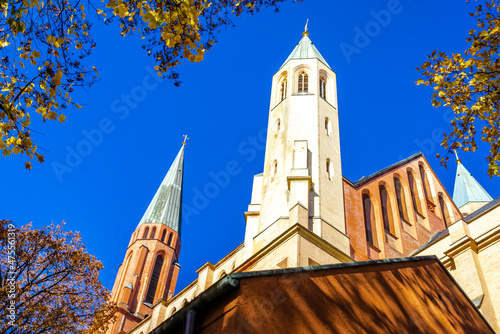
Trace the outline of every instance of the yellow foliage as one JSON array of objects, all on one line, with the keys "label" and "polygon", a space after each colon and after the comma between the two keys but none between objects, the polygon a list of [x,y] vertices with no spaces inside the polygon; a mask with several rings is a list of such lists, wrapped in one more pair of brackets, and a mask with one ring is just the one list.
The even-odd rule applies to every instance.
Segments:
[{"label": "yellow foliage", "polygon": [[[84,2],[77,0],[56,1],[52,0],[21,0],[17,2],[0,1],[0,12],[5,16],[0,34],[0,53],[8,54],[7,62],[0,70],[2,81],[0,85],[0,149],[3,155],[23,154],[30,160],[35,158],[42,163],[44,157],[37,152],[38,147],[32,142],[30,112],[44,121],[57,120],[61,123],[67,118],[60,112],[68,107],[83,108],[71,100],[74,87],[85,86],[89,87],[97,80],[98,72],[95,66],[88,72],[82,59],[91,53],[95,45],[90,34],[91,25],[86,16]],[[120,27],[122,37],[138,32],[145,41],[144,47],[148,55],[153,55],[157,63],[155,67],[158,76],[172,79],[177,86],[179,74],[174,71],[184,58],[192,63],[202,61],[206,52],[215,44],[215,37],[221,27],[230,24],[232,10],[237,17],[243,13],[255,13],[259,7],[272,7],[285,0],[180,0],[160,2],[152,2],[148,0],[102,0],[103,8],[95,9],[99,18],[106,22],[107,15],[114,17]],[[32,166],[29,160],[25,165],[29,170]]]},{"label": "yellow foliage", "polygon": [[[478,30],[471,29],[467,41],[471,46],[461,54],[447,55],[443,52],[434,51],[427,57],[431,60],[421,65],[419,70],[425,78],[417,80],[417,85],[431,85],[435,91],[431,104],[436,107],[444,106],[449,107],[455,112],[455,118],[451,122],[451,131],[445,135],[441,145],[446,149],[450,150],[461,148],[465,151],[475,151],[477,147],[476,138],[476,124],[481,126],[481,140],[489,144],[490,148],[490,153],[487,158],[488,164],[487,174],[491,176],[495,175],[500,176],[500,116],[500,55],[498,51],[500,44],[500,0],[489,0],[482,6],[477,6],[476,11],[470,15],[476,18]],[[447,157],[443,156],[440,161],[446,166]]]}]

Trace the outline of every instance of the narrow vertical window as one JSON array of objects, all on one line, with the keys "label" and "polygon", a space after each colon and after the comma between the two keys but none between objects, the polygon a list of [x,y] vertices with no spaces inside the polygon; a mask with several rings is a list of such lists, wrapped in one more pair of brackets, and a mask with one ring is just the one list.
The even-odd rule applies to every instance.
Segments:
[{"label": "narrow vertical window", "polygon": [[277,171],[277,163],[276,159],[273,163],[271,170],[271,182],[272,182],[276,179]]},{"label": "narrow vertical window", "polygon": [[145,302],[151,304],[154,302],[154,298],[159,281],[160,276],[164,260],[163,261],[163,256],[159,255],[156,259],[150,282],[147,293],[146,297]]},{"label": "narrow vertical window", "polygon": [[328,158],[326,161],[326,169],[328,177],[329,180],[333,180],[333,166],[331,160]]},{"label": "narrow vertical window", "polygon": [[151,234],[150,239],[154,239],[155,237],[156,232],[156,228],[155,226],[152,230]]},{"label": "narrow vertical window", "polygon": [[274,126],[275,139],[278,135],[280,130],[281,124],[280,119],[277,119]]},{"label": "narrow vertical window", "polygon": [[319,81],[319,94],[321,98],[326,99],[326,81],[322,76]]},{"label": "narrow vertical window", "polygon": [[166,233],[168,231],[164,230],[161,237],[161,241],[164,242],[165,241]]},{"label": "narrow vertical window", "polygon": [[284,100],[286,98],[287,90],[287,81],[285,78],[281,84],[280,91],[280,102]]},{"label": "narrow vertical window", "polygon": [[147,227],[144,232],[143,237],[143,239],[147,239],[147,238],[149,231],[149,227]]},{"label": "narrow vertical window", "polygon": [[427,175],[424,168],[420,164],[419,168],[424,191],[424,194],[427,201],[432,203],[431,194],[429,183],[427,177]]},{"label": "narrow vertical window", "polygon": [[390,204],[390,199],[386,187],[380,184],[379,189],[381,204],[382,216],[383,220],[384,230],[392,234],[394,234],[394,230],[392,218],[392,212]]},{"label": "narrow vertical window", "polygon": [[396,192],[397,201],[399,214],[400,218],[407,222],[409,222],[408,214],[407,213],[406,200],[403,187],[399,178],[395,177],[394,176],[394,181]]},{"label": "narrow vertical window", "polygon": [[366,239],[369,243],[374,244],[374,234],[373,223],[374,221],[373,208],[371,200],[368,194],[363,194],[362,197],[363,204],[364,220],[365,227]]},{"label": "narrow vertical window", "polygon": [[411,194],[413,207],[415,212],[417,212],[422,215],[423,214],[420,202],[420,198],[418,194],[418,189],[415,178],[413,176],[412,172],[408,170],[407,174],[410,187],[410,192]]},{"label": "narrow vertical window", "polygon": [[327,135],[330,136],[331,136],[332,132],[332,126],[331,122],[327,116],[325,119],[325,128],[327,132]]},{"label": "narrow vertical window", "polygon": [[443,195],[439,195],[439,202],[443,219],[444,222],[446,227],[448,227],[451,222],[450,219],[449,213],[445,202],[442,196]]},{"label": "narrow vertical window", "polygon": [[173,233],[170,233],[167,243],[167,245],[172,246],[171,244],[173,236]]},{"label": "narrow vertical window", "polygon": [[298,91],[299,93],[304,92],[308,92],[308,75],[306,72],[302,71],[303,72],[300,72],[298,79]]}]

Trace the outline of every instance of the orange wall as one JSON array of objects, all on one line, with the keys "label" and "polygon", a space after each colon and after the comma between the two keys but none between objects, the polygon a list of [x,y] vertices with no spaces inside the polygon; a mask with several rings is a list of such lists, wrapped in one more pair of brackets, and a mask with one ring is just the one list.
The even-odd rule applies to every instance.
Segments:
[{"label": "orange wall", "polygon": [[[215,333],[381,333],[493,333],[478,312],[454,283],[447,272],[436,260],[407,261],[400,263],[378,264],[336,269],[326,269],[305,273],[290,273],[282,275],[275,274],[241,279],[239,288],[232,291],[196,313],[197,324],[195,332],[204,334]],[[180,329],[171,333],[183,333]]]},{"label": "orange wall", "polygon": [[[351,247],[351,257],[358,261],[373,259],[394,258],[407,256],[426,242],[436,231],[440,231],[446,228],[439,205],[438,194],[442,195],[452,219],[452,223],[462,218],[460,212],[423,156],[418,156],[414,159],[391,169],[356,186],[344,178],[344,189],[346,232],[350,239]],[[376,240],[375,245],[370,245],[366,239],[362,198],[362,193],[368,193],[374,208]],[[379,188],[381,184],[385,185],[389,195],[392,218],[395,230],[393,235],[385,233],[382,217]],[[397,174],[402,183],[408,217],[408,222],[401,221],[399,214],[394,179]],[[417,199],[422,207],[423,215],[416,213],[413,207],[407,173],[411,169],[417,184]],[[419,164],[425,167],[428,181],[431,185],[431,193],[428,198],[436,205],[433,213],[431,209],[432,205],[428,205],[424,195],[423,186],[419,171]]]}]

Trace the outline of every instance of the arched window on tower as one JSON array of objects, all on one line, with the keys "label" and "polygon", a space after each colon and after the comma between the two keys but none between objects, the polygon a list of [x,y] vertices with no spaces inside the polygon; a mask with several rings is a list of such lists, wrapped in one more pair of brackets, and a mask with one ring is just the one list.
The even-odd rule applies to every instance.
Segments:
[{"label": "arched window on tower", "polygon": [[374,212],[372,203],[369,195],[365,193],[362,196],[364,219],[365,228],[366,240],[373,245],[375,245],[375,240],[376,236],[375,225]]},{"label": "arched window on tower", "polygon": [[391,207],[390,202],[390,198],[387,190],[385,186],[380,184],[379,189],[381,203],[381,207],[384,229],[384,230],[394,235],[395,230],[393,220]]},{"label": "arched window on tower", "polygon": [[281,84],[280,91],[280,102],[284,100],[286,98],[287,92],[287,81],[288,80],[284,79]]},{"label": "arched window on tower", "polygon": [[326,161],[326,169],[328,177],[329,180],[333,180],[333,165],[330,159],[328,158]]},{"label": "arched window on tower", "polygon": [[401,182],[398,177],[394,177],[394,181],[396,192],[397,201],[399,214],[400,218],[407,222],[409,222],[408,214],[406,204],[406,200],[404,190]]},{"label": "arched window on tower", "polygon": [[154,239],[155,237],[156,232],[156,228],[155,226],[152,230],[151,234],[149,239]]},{"label": "arched window on tower", "polygon": [[326,81],[324,77],[321,77],[319,81],[319,96],[324,99],[326,99]]},{"label": "arched window on tower", "polygon": [[407,171],[408,179],[410,187],[410,192],[411,194],[413,207],[415,211],[421,215],[423,215],[423,213],[421,205],[419,193],[416,181],[411,171]]},{"label": "arched window on tower", "polygon": [[332,126],[331,122],[328,117],[325,117],[325,128],[328,136],[331,136],[332,132]]},{"label": "arched window on tower", "polygon": [[443,220],[444,222],[446,227],[448,227],[449,226],[451,222],[450,217],[448,210],[448,209],[441,193],[438,197]]},{"label": "arched window on tower", "polygon": [[167,243],[167,245],[172,246],[171,244],[173,236],[173,233],[170,233]]},{"label": "arched window on tower", "polygon": [[299,93],[303,93],[308,92],[308,74],[304,71],[303,71],[299,73],[298,80],[298,91]]},{"label": "arched window on tower", "polygon": [[275,123],[274,126],[274,135],[276,139],[278,135],[281,127],[281,122],[279,118],[278,118]]},{"label": "arched window on tower", "polygon": [[165,240],[167,230],[163,230],[162,236],[161,237],[161,241],[164,242]]},{"label": "arched window on tower", "polygon": [[146,227],[146,228],[143,235],[143,239],[147,239],[147,238],[149,231],[149,227]]},{"label": "arched window on tower", "polygon": [[277,173],[277,162],[275,159],[272,165],[270,173],[271,177],[271,182],[272,182],[276,179]]},{"label": "arched window on tower", "polygon": [[156,259],[153,271],[151,277],[145,301],[146,303],[153,304],[156,291],[159,281],[160,275],[161,273],[164,260],[162,255],[158,255]]},{"label": "arched window on tower", "polygon": [[223,270],[219,275],[219,280],[226,276],[227,276],[227,275],[226,271]]}]

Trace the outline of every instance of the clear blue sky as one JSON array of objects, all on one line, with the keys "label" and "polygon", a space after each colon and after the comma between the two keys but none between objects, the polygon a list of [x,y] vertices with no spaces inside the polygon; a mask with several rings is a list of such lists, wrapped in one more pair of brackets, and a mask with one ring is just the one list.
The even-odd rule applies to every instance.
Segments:
[{"label": "clear blue sky", "polygon": [[[343,175],[353,181],[377,171],[418,151],[422,150],[449,193],[453,193],[455,165],[451,164],[448,171],[440,166],[436,153],[446,153],[438,145],[443,131],[449,129],[446,110],[432,108],[430,89],[413,84],[420,77],[415,69],[435,49],[451,52],[463,52],[467,33],[474,23],[467,13],[475,7],[464,0],[390,1],[356,1],[306,0],[300,4],[285,3],[278,14],[270,10],[235,20],[236,27],[221,31],[219,41],[200,64],[184,64],[179,68],[183,84],[177,89],[169,80],[157,83],[150,74],[154,63],[140,48],[140,38],[121,38],[116,28],[95,24],[97,48],[89,61],[99,69],[101,81],[89,90],[78,92],[74,99],[84,105],[83,109],[68,111],[65,125],[50,122],[35,129],[46,134],[33,136],[48,151],[44,165],[35,163],[32,171],[24,171],[23,158],[1,158],[0,167],[4,176],[0,196],[0,216],[20,225],[32,221],[36,227],[66,220],[68,229],[81,231],[85,245],[105,265],[100,277],[108,289],[112,287],[117,270],[123,259],[129,239],[180,147],[183,135],[188,134],[190,138],[186,147],[184,183],[184,205],[194,207],[194,195],[212,181],[212,175],[225,170],[231,161],[238,163],[239,173],[217,188],[217,193],[195,214],[184,214],[178,292],[198,276],[195,271],[207,261],[215,263],[243,242],[245,225],[244,213],[250,200],[252,176],[262,172],[264,156],[263,141],[250,142],[267,126],[272,75],[277,71],[301,37],[305,22],[308,17],[310,37],[337,75]],[[486,147],[481,145],[476,153],[460,154],[464,164],[494,198],[500,196],[499,178],[490,179],[486,174]],[[80,159],[68,159],[68,152],[73,150],[87,153]],[[255,144],[255,154],[238,150],[239,145],[247,149]],[[72,169],[57,173],[53,167],[64,165]],[[86,145],[86,136],[94,134],[94,144]],[[358,34],[367,29],[370,35],[364,41]],[[375,14],[392,8],[390,16]]]}]

